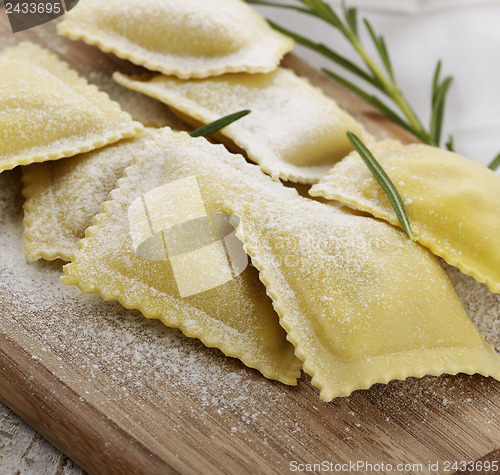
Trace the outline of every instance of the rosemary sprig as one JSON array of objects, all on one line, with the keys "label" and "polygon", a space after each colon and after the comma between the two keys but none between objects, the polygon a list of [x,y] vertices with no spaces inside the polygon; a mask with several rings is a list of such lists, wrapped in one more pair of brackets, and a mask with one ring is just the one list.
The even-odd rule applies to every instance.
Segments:
[{"label": "rosemary sprig", "polygon": [[[344,1],[341,14],[337,14],[324,0],[295,0],[304,6],[280,3],[264,0],[247,0],[248,3],[264,5],[293,10],[313,16],[329,24],[338,30],[352,46],[364,63],[364,68],[359,67],[323,44],[315,42],[282,26],[270,21],[271,26],[294,39],[298,43],[319,53],[372,86],[393,103],[391,108],[377,97],[363,90],[348,79],[340,76],[329,69],[323,68],[324,72],[370,104],[385,116],[411,132],[424,143],[434,146],[441,146],[442,130],[446,98],[452,79],[448,76],[441,80],[441,62],[437,63],[432,82],[431,107],[431,116],[428,130],[423,124],[399,88],[384,38],[376,33],[372,25],[367,19],[363,19],[363,23],[378,54],[378,60],[374,60],[368,53],[359,34],[357,9],[346,7]],[[451,138],[447,143],[452,146]]]},{"label": "rosemary sprig", "polygon": [[350,132],[346,132],[349,140],[359,155],[375,178],[382,187],[386,193],[401,225],[408,238],[415,242],[416,240],[412,232],[410,222],[402,199],[397,189],[386,173],[383,168],[363,142],[354,134]]},{"label": "rosemary sprig", "polygon": [[234,122],[247,115],[252,111],[248,110],[243,110],[238,112],[230,114],[214,121],[199,128],[191,132],[190,135],[193,137],[207,137],[215,133]]}]

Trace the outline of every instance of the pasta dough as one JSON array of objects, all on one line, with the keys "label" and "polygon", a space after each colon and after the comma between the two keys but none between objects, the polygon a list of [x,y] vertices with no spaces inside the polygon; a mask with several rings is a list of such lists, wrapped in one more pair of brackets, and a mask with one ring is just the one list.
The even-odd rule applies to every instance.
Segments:
[{"label": "pasta dough", "polygon": [[60,259],[70,261],[71,255],[77,248],[78,241],[84,237],[86,229],[91,225],[94,215],[99,213],[101,203],[105,201],[126,167],[132,164],[134,156],[143,148],[144,142],[152,132],[145,131],[133,137],[97,150],[66,159],[30,165],[23,169],[24,195],[26,199],[24,206],[25,214],[24,220],[26,245],[25,249],[29,258],[33,260],[41,258],[48,260]]},{"label": "pasta dough", "polygon": [[319,388],[321,398],[328,401],[335,397],[349,395],[352,391],[369,387],[373,384],[414,376],[466,373],[478,373],[500,379],[500,357],[476,330],[462,308],[449,280],[437,259],[425,248],[407,239],[402,231],[381,221],[345,213],[333,206],[300,198],[292,201],[226,204],[225,209],[240,218],[237,233],[257,268],[292,343],[305,371],[312,376],[312,384]]},{"label": "pasta dough", "polygon": [[12,169],[16,166],[62,158],[95,149],[133,135],[143,127],[140,123],[136,122],[105,94],[98,91],[96,87],[90,85],[56,57],[47,51],[31,43],[22,43],[16,47],[4,50],[0,54],[0,160],[0,171]]},{"label": "pasta dough", "polygon": [[251,8],[243,0],[143,0],[139,2],[132,0],[80,0],[79,4],[57,26],[58,32],[75,40],[82,39],[90,44],[95,44],[105,51],[113,52],[118,56],[155,71],[184,78],[206,77],[231,72],[269,72],[276,68],[284,54],[290,51],[294,45],[293,40],[275,31]]},{"label": "pasta dough", "polygon": [[[239,268],[234,278],[225,278],[236,266],[233,260],[235,239],[229,235],[216,241],[208,234],[196,233],[194,246],[192,232],[208,225],[208,216],[217,218],[221,216],[223,200],[241,197],[252,200],[257,196],[269,199],[294,199],[297,195],[295,191],[273,182],[256,167],[245,162],[244,158],[229,153],[221,145],[212,145],[203,138],[194,139],[185,133],[176,133],[166,128],[156,133],[146,144],[136,163],[127,169],[116,190],[111,193],[112,200],[103,204],[103,213],[95,217],[95,226],[89,228],[70,264],[64,267],[63,283],[77,285],[84,292],[98,292],[105,300],[119,300],[125,307],[139,309],[147,318],[158,318],[168,326],[179,328],[188,336],[199,338],[208,346],[220,348],[226,355],[239,358],[248,366],[256,368],[267,377],[295,385],[302,363],[295,357],[293,347],[287,340],[270,301],[254,267]],[[154,237],[160,235],[160,252],[168,251],[168,259],[160,260],[154,257]],[[152,247],[141,245],[141,236],[151,236]],[[177,240],[167,241],[175,237],[171,231],[178,230]],[[198,285],[201,291],[197,294],[192,288]],[[228,266],[227,254],[232,261]],[[160,232],[168,227],[168,233]]]},{"label": "pasta dough", "polygon": [[242,109],[251,109],[251,114],[223,129],[222,134],[247,153],[248,157],[274,178],[303,183],[314,183],[329,170],[333,164],[351,151],[352,147],[346,136],[347,130],[369,140],[361,125],[348,114],[340,109],[334,101],[326,96],[306,80],[297,76],[290,70],[280,68],[269,74],[233,74],[200,80],[186,81],[161,75],[129,77],[116,73],[113,77],[121,85],[156,98],[173,108],[185,120],[193,124],[208,123],[220,117]]},{"label": "pasta dough", "polygon": [[[457,154],[421,144],[403,145],[395,141],[385,141],[371,149],[399,190],[405,205],[413,231],[418,241],[429,248],[432,252],[489,287],[492,292],[500,293],[500,248],[498,244],[500,233],[500,177],[490,170]],[[370,213],[395,225],[399,223],[386,195],[357,154],[353,153],[334,167],[320,182],[311,189],[310,194],[336,200]]]}]

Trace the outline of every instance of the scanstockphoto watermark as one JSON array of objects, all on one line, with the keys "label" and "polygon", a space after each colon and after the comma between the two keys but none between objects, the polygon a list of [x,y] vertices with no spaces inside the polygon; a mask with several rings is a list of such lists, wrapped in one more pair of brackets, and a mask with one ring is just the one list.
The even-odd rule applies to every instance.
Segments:
[{"label": "scanstockphoto watermark", "polygon": [[297,461],[291,461],[289,466],[290,472],[307,473],[313,472],[318,473],[405,473],[413,474],[428,473],[438,473],[475,472],[487,474],[495,474],[499,473],[500,465],[500,461],[430,461],[423,463],[388,463],[384,462],[378,463],[372,463],[367,461],[359,460],[358,461],[344,462],[325,461],[314,463],[305,463]]},{"label": "scanstockphoto watermark", "polygon": [[303,463],[296,461],[291,461],[289,468],[291,472],[304,473],[309,473],[311,472],[320,473],[388,473],[392,472],[397,473],[421,473],[429,468],[421,463],[401,463],[393,464],[384,462],[378,463],[372,463],[360,460],[358,461],[344,462],[324,461],[316,463]]},{"label": "scanstockphoto watermark", "polygon": [[5,6],[5,13],[7,14],[11,27],[13,33],[39,26],[63,15],[77,5],[79,0],[32,0],[28,1],[24,0],[0,0],[0,7]]}]

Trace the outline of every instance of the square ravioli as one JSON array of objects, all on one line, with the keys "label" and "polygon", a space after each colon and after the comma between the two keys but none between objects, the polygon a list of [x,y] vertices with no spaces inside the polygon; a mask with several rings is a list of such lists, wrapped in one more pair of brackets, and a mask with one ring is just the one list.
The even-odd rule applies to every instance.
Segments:
[{"label": "square ravioli", "polygon": [[466,373],[476,373],[500,379],[500,357],[478,332],[463,310],[448,278],[437,259],[424,247],[407,239],[402,231],[381,221],[348,213],[330,205],[300,198],[292,201],[226,204],[225,210],[236,215],[233,219],[237,232],[267,288],[290,340],[295,346],[297,355],[303,362],[304,371],[311,375],[313,385],[319,388],[321,398],[328,401],[335,397],[348,395],[354,390],[367,388],[374,384],[415,376]]},{"label": "square ravioli", "polygon": [[[421,144],[404,145],[396,141],[388,140],[373,146],[372,151],[398,189],[403,200],[417,241],[465,273],[486,284],[492,292],[500,293],[500,214],[498,206],[500,202],[500,176],[487,168],[455,153]],[[310,191],[311,195],[336,200],[385,220],[394,225],[400,225],[387,196],[358,155],[354,153],[339,163],[316,185]]]},{"label": "square ravioli", "polygon": [[0,69],[2,73],[0,77],[0,172],[22,165],[67,157],[98,148],[126,137],[130,137],[143,128],[142,124],[133,121],[129,114],[121,110],[119,106],[94,86],[90,85],[66,64],[49,52],[31,43],[22,43],[15,47],[0,51]]},{"label": "square ravioli", "polygon": [[61,160],[32,164],[23,168],[24,196],[26,200],[24,204],[25,217],[24,219],[26,244],[25,249],[29,259],[34,260],[42,258],[48,260],[61,259],[70,262],[72,253],[78,249],[78,241],[85,236],[85,231],[92,223],[94,216],[100,212],[100,206],[107,198],[126,168],[132,164],[134,157],[144,147],[144,142],[154,129],[147,129],[133,137],[94,151]]},{"label": "square ravioli", "polygon": [[233,74],[212,78],[188,81],[160,75],[128,77],[116,72],[113,77],[119,84],[157,99],[168,105],[185,120],[195,125],[208,123],[222,116],[244,109],[250,109],[252,114],[224,128],[221,134],[246,153],[248,157],[274,178],[309,184],[317,182],[335,163],[351,151],[352,147],[346,136],[348,130],[367,140],[372,140],[360,124],[319,89],[311,85],[306,79],[298,77],[292,70],[281,68],[269,74]]},{"label": "square ravioli", "polygon": [[79,4],[70,12],[66,14],[63,20],[57,27],[58,32],[75,40],[81,39],[90,44],[95,44],[104,51],[111,52],[122,58],[127,59],[150,70],[185,78],[197,78],[218,75],[230,72],[269,72],[277,67],[282,57],[294,47],[293,40],[272,29],[262,17],[242,0],[143,0],[139,2],[132,0],[80,0]]},{"label": "square ravioli", "polygon": [[181,329],[188,336],[198,338],[208,346],[220,348],[226,355],[238,358],[248,366],[257,369],[267,377],[288,384],[295,384],[300,372],[301,364],[279,323],[277,315],[255,268],[248,266],[247,257],[222,211],[223,200],[242,198],[253,201],[258,196],[265,199],[295,199],[297,193],[274,182],[256,167],[245,162],[244,158],[227,152],[223,146],[211,144],[203,138],[194,139],[185,133],[177,133],[165,128],[157,132],[145,145],[135,164],[128,168],[117,189],[111,193],[111,200],[103,204],[103,212],[95,217],[95,225],[89,228],[70,264],[65,266],[64,284],[76,285],[84,292],[98,292],[105,300],[118,300],[126,307],[140,310],[147,318],[159,318],[165,325]]}]

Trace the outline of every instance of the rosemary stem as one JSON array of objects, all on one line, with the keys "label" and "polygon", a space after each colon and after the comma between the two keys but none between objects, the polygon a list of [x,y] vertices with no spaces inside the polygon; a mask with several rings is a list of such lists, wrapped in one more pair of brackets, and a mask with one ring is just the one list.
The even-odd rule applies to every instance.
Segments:
[{"label": "rosemary stem", "polygon": [[[365,25],[378,52],[382,65],[368,54],[359,35],[356,8],[347,8],[343,0],[342,9],[345,18],[340,17],[325,0],[296,0],[303,6],[281,3],[271,0],[246,0],[246,2],[294,10],[320,19],[339,31],[352,47],[365,65],[360,67],[321,43],[317,43],[272,22],[269,24],[279,31],[292,37],[299,43],[319,53],[377,89],[399,110],[397,115],[384,102],[353,84],[345,78],[341,77],[330,71],[324,71],[350,90],[370,103],[385,116],[401,125],[423,142],[432,146],[440,147],[445,98],[451,82],[451,77],[440,80],[439,75],[441,67],[439,62],[434,76],[431,115],[429,130],[425,127],[397,84],[384,39],[376,33],[368,20],[364,19]],[[446,146],[451,147],[451,141]]]},{"label": "rosemary stem", "polygon": [[398,88],[382,71],[373,59],[368,54],[357,37],[352,34],[347,34],[346,37],[363,60],[366,65],[372,73],[378,80],[381,84],[385,93],[399,108],[403,114],[408,120],[414,133],[425,142],[429,143],[429,137],[424,127]]}]

